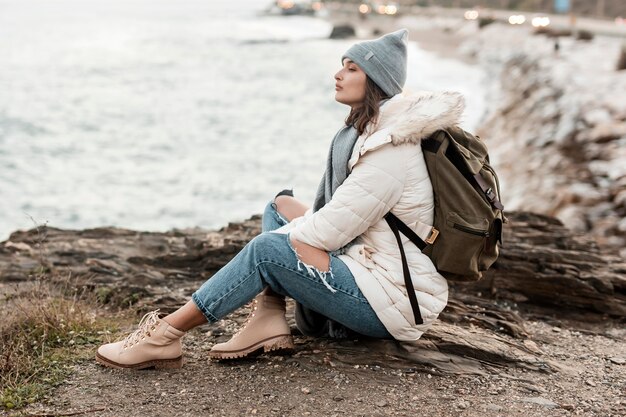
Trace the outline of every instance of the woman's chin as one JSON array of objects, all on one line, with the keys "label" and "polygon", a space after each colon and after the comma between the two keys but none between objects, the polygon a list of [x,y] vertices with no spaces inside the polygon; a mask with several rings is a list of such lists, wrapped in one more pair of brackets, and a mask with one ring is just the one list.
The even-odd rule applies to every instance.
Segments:
[{"label": "woman's chin", "polygon": [[349,105],[341,96],[340,92],[338,90],[335,95],[335,100],[339,103],[347,105]]}]

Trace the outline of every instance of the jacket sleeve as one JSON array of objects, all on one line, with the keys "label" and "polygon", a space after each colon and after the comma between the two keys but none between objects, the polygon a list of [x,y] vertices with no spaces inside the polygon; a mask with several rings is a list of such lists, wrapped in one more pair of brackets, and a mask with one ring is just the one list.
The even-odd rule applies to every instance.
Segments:
[{"label": "jacket sleeve", "polygon": [[369,227],[379,221],[398,201],[403,191],[406,173],[406,153],[402,150],[405,146],[394,146],[389,144],[367,153],[361,157],[346,180],[337,188],[329,203],[311,215],[291,230],[290,234],[292,238],[320,249],[328,251],[338,250],[366,231]]}]

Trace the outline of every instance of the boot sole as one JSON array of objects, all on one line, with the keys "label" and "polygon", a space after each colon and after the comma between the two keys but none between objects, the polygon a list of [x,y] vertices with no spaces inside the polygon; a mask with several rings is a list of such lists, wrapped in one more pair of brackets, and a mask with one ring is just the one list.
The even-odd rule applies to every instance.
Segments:
[{"label": "boot sole", "polygon": [[262,349],[266,353],[270,352],[287,351],[293,350],[295,348],[292,335],[279,335],[261,341],[244,349],[227,351],[223,351],[213,350],[209,351],[209,356],[213,359],[222,360],[243,358],[258,352]]},{"label": "boot sole", "polygon": [[153,360],[144,362],[137,364],[129,365],[117,363],[106,358],[96,353],[96,362],[100,364],[110,368],[121,369],[143,369],[155,367],[153,368],[158,369],[180,369],[183,364],[183,359],[182,355],[176,358],[171,359],[167,359]]}]

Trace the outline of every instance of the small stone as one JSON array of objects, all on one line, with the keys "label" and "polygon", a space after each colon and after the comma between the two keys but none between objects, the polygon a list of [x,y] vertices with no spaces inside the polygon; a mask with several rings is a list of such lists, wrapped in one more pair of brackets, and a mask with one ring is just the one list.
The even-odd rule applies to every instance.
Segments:
[{"label": "small stone", "polygon": [[553,408],[558,407],[558,404],[548,399],[541,397],[524,397],[523,399],[522,397],[522,402],[532,403],[550,408]]},{"label": "small stone", "polygon": [[584,112],[583,119],[587,124],[593,126],[598,125],[603,123],[607,123],[611,122],[613,118],[611,117],[610,112],[603,108],[595,108]]},{"label": "small stone", "polygon": [[32,249],[30,246],[25,243],[19,242],[16,243],[9,241],[4,244],[5,247],[10,248],[14,248],[18,250],[19,251],[31,251]]},{"label": "small stone", "polygon": [[585,381],[586,384],[592,387],[596,387],[596,383],[593,380],[589,379]]},{"label": "small stone", "polygon": [[496,411],[497,412],[502,410],[502,407],[498,405],[492,404],[488,404],[485,408],[488,410],[492,411]]},{"label": "small stone", "polygon": [[545,390],[535,385],[522,383],[521,385],[520,383],[520,388],[522,388],[530,392],[543,393],[545,392]]},{"label": "small stone", "polygon": [[571,404],[563,404],[559,405],[564,409],[570,411],[574,410],[575,406]]},{"label": "small stone", "polygon": [[301,387],[301,392],[307,395],[311,392],[309,388],[305,387],[303,387],[302,389]]},{"label": "small stone", "polygon": [[554,332],[561,332],[561,329],[557,327],[553,327],[552,330]]},{"label": "small stone", "polygon": [[376,406],[381,407],[386,407],[388,404],[386,400],[380,400],[382,401],[377,401],[375,404]]},{"label": "small stone", "polygon": [[543,353],[539,348],[534,341],[530,340],[524,340],[523,342],[524,346],[530,350],[531,352],[539,354]]},{"label": "small stone", "polygon": [[252,411],[251,409],[251,414],[257,414],[258,409],[257,411],[257,409],[253,409]]},{"label": "small stone", "polygon": [[168,394],[165,392],[161,392],[161,396],[164,397]]},{"label": "small stone", "polygon": [[620,365],[622,365],[626,363],[626,358],[624,357],[613,357],[609,359],[612,363]]}]

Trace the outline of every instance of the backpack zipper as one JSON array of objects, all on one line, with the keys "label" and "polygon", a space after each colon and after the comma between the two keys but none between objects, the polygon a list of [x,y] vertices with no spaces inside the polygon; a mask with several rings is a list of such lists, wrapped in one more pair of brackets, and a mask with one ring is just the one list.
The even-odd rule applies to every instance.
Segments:
[{"label": "backpack zipper", "polygon": [[471,228],[457,223],[453,223],[453,228],[457,229],[464,232],[484,237],[489,237],[490,235],[488,231],[486,231],[478,229]]}]

